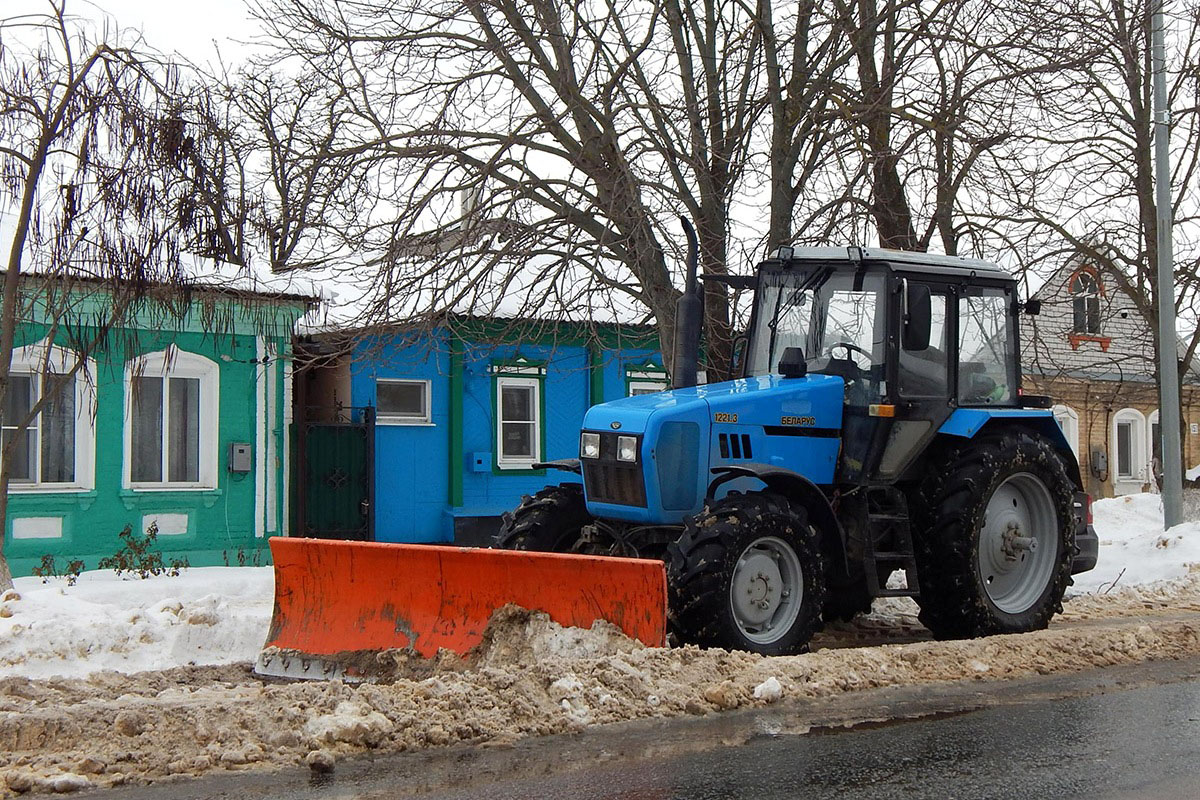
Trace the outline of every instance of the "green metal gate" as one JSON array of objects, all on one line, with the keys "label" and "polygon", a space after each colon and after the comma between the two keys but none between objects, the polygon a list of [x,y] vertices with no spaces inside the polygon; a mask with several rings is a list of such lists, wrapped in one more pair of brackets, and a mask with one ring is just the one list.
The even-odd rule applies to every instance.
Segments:
[{"label": "green metal gate", "polygon": [[370,541],[374,540],[374,463],[375,417],[373,407],[356,408],[337,408],[331,413],[326,409],[309,409],[305,421],[299,422],[297,434],[297,475],[298,481],[297,512],[298,534],[304,537]]}]

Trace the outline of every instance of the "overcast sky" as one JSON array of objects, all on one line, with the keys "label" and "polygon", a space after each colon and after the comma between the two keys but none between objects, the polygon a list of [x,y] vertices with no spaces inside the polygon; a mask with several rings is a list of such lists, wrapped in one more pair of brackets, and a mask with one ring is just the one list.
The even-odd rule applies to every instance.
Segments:
[{"label": "overcast sky", "polygon": [[[100,18],[103,11],[113,17],[121,27],[140,30],[151,47],[167,53],[178,52],[193,61],[206,62],[215,58],[214,40],[219,43],[225,59],[236,61],[237,49],[232,40],[249,38],[254,30],[248,14],[245,0],[97,0],[68,0],[68,12],[84,17]],[[45,8],[42,0],[17,0],[34,8]]]}]

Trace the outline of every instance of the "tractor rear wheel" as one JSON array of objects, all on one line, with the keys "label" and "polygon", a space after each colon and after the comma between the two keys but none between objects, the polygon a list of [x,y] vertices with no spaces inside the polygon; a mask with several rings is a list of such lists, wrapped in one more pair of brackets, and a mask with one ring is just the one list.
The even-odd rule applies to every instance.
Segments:
[{"label": "tractor rear wheel", "polygon": [[1002,633],[1017,633],[1046,628],[1053,614],[1062,610],[1062,597],[1070,578],[1074,534],[1073,487],[1062,458],[1046,439],[1026,432],[963,442],[953,447],[920,485],[914,531],[921,590],[917,601],[921,608],[920,620],[939,638],[965,638]]},{"label": "tractor rear wheel", "polygon": [[557,486],[548,486],[531,496],[525,495],[516,510],[503,513],[501,527],[493,539],[493,546],[500,549],[552,552],[569,552],[580,537],[581,529],[592,520],[587,510],[581,484],[565,483]]},{"label": "tractor rear wheel", "polygon": [[667,549],[669,618],[674,633],[682,642],[756,652],[766,655],[785,655],[803,651],[818,627],[825,594],[823,563],[817,532],[809,525],[806,509],[775,493],[730,494],[687,521],[681,536]]}]

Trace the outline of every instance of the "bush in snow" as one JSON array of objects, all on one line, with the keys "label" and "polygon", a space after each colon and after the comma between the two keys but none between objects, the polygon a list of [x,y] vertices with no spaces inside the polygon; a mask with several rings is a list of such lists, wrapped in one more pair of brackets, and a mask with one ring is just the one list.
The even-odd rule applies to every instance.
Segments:
[{"label": "bush in snow", "polygon": [[113,569],[118,577],[124,572],[137,573],[142,579],[163,574],[173,577],[178,576],[182,570],[190,566],[187,559],[173,559],[165,564],[162,554],[152,549],[157,537],[157,525],[153,522],[147,530],[145,537],[138,537],[128,524],[118,537],[125,543],[114,555],[100,560],[97,567],[101,569]]}]

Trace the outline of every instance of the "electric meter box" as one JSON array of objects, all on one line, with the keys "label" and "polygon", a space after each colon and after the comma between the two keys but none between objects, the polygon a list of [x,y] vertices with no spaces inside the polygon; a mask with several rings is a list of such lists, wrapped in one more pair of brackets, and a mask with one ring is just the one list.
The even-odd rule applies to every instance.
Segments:
[{"label": "electric meter box", "polygon": [[229,445],[228,470],[233,473],[249,473],[252,469],[252,446],[248,443],[234,442]]}]

